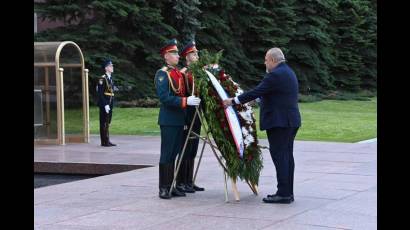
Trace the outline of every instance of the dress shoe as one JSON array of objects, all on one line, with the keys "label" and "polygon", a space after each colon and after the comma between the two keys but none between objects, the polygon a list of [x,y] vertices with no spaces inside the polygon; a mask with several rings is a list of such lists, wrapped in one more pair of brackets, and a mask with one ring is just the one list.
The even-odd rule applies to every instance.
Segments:
[{"label": "dress shoe", "polygon": [[[274,194],[268,194],[267,196],[268,198],[276,195]],[[291,200],[293,203],[294,199],[294,195],[289,196],[291,197]]]},{"label": "dress shoe", "polygon": [[288,204],[292,202],[293,202],[291,196],[286,196],[286,197],[284,196],[275,195],[271,196],[268,197],[264,198],[263,197],[263,202],[268,203],[277,203]]},{"label": "dress shoe", "polygon": [[181,191],[176,188],[172,189],[172,193],[171,191],[172,196],[178,197],[185,196],[187,195],[185,193]]},{"label": "dress shoe", "polygon": [[115,146],[117,145],[110,142],[107,144],[111,146]]},{"label": "dress shoe", "polygon": [[111,147],[113,145],[105,144],[101,144],[101,146],[106,147]]},{"label": "dress shoe", "polygon": [[194,186],[192,186],[195,191],[204,191],[205,189],[206,188],[199,187],[194,184],[192,185]]}]

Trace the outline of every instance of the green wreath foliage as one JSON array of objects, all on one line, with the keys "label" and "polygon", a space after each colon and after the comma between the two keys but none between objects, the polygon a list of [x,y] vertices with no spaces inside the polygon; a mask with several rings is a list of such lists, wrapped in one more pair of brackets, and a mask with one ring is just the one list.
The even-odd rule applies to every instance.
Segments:
[{"label": "green wreath foliage", "polygon": [[[245,146],[243,157],[240,157],[235,145],[224,111],[223,103],[204,70],[205,69],[211,72],[219,81],[229,97],[235,97],[237,93],[242,91],[238,84],[234,82],[230,76],[218,65],[219,61],[222,56],[222,51],[215,53],[210,53],[206,50],[202,50],[200,54],[200,58],[198,62],[192,63],[188,68],[193,74],[195,81],[195,87],[198,95],[201,99],[201,104],[208,127],[216,144],[224,159],[229,177],[235,180],[239,177],[240,179],[245,180],[251,184],[258,185],[260,172],[263,167],[263,163],[261,150],[258,144],[257,133],[254,114],[251,107],[247,104],[235,105],[234,109],[236,110],[242,130],[242,134],[245,140],[247,136],[254,141]],[[244,119],[239,114],[246,111],[251,115],[249,119]]]}]

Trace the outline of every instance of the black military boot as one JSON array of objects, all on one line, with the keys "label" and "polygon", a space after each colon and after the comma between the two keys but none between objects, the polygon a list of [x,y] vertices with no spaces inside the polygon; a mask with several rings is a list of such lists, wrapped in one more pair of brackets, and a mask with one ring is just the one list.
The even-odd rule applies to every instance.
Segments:
[{"label": "black military boot", "polygon": [[107,128],[107,144],[110,146],[116,146],[116,144],[114,144],[110,141],[109,128]]},{"label": "black military boot", "polygon": [[171,198],[171,194],[169,192],[170,185],[168,185],[168,181],[167,174],[168,173],[167,164],[161,164],[160,162],[159,167],[159,197],[163,199],[169,199]]},{"label": "black military boot", "polygon": [[205,189],[201,187],[197,186],[193,183],[193,177],[194,171],[195,159],[192,159],[188,160],[188,165],[187,182],[187,186],[195,191],[204,191]]},{"label": "black military boot", "polygon": [[181,161],[181,163],[176,180],[176,188],[180,191],[186,192],[185,191],[185,180],[186,172],[185,174],[186,169],[186,165],[185,165],[184,161]]},{"label": "black military boot", "polygon": [[[167,178],[169,186],[171,187],[173,181],[174,175],[174,169],[175,171],[174,163],[169,163],[171,164],[167,164]],[[171,195],[174,196],[178,197],[182,196],[186,196],[186,194],[182,191],[175,187],[171,189]]]},{"label": "black military boot", "polygon": [[103,131],[100,127],[100,136],[101,146],[102,146],[106,145],[104,136],[103,135]]},{"label": "black military boot", "polygon": [[106,130],[105,125],[101,124],[100,124],[100,134],[101,146],[109,147],[107,146],[109,146],[106,139],[107,133],[106,135]]},{"label": "black military boot", "polygon": [[178,190],[182,191],[186,193],[194,193],[195,191],[193,188],[188,185],[188,179],[189,173],[188,175],[189,164],[188,160],[183,160],[181,163],[180,169],[178,175],[177,182],[177,186]]}]

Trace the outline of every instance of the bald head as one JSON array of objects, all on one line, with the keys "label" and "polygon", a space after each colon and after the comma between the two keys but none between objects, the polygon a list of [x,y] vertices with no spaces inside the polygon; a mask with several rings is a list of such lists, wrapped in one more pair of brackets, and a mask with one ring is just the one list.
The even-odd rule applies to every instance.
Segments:
[{"label": "bald head", "polygon": [[285,61],[285,58],[283,52],[278,48],[275,47],[268,50],[265,56],[265,60],[266,70],[267,73],[272,71],[278,64]]},{"label": "bald head", "polygon": [[285,57],[282,51],[281,50],[281,49],[274,47],[276,48],[273,48],[269,49],[267,53],[272,57],[270,58],[273,58],[275,62],[281,62],[285,61]]}]

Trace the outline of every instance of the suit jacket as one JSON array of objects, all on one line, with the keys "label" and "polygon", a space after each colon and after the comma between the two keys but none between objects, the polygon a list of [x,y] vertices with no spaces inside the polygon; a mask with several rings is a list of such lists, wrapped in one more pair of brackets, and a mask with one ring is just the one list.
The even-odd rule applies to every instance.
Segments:
[{"label": "suit jacket", "polygon": [[253,100],[257,98],[261,98],[260,107],[260,129],[263,130],[269,129],[275,127],[301,127],[301,118],[298,106],[298,83],[296,75],[290,67],[285,63],[281,63],[271,72],[266,74],[262,82],[253,89],[238,96],[238,98],[241,103],[245,103]]},{"label": "suit jacket", "polygon": [[[158,124],[166,126],[185,126],[186,106],[186,98],[176,94],[173,90],[170,84],[169,80],[173,81],[172,77],[169,79],[167,71],[169,71],[168,67],[164,67],[156,72],[155,81],[156,91],[160,101],[160,109],[158,119]],[[177,82],[173,82],[174,85],[177,85]]]}]

